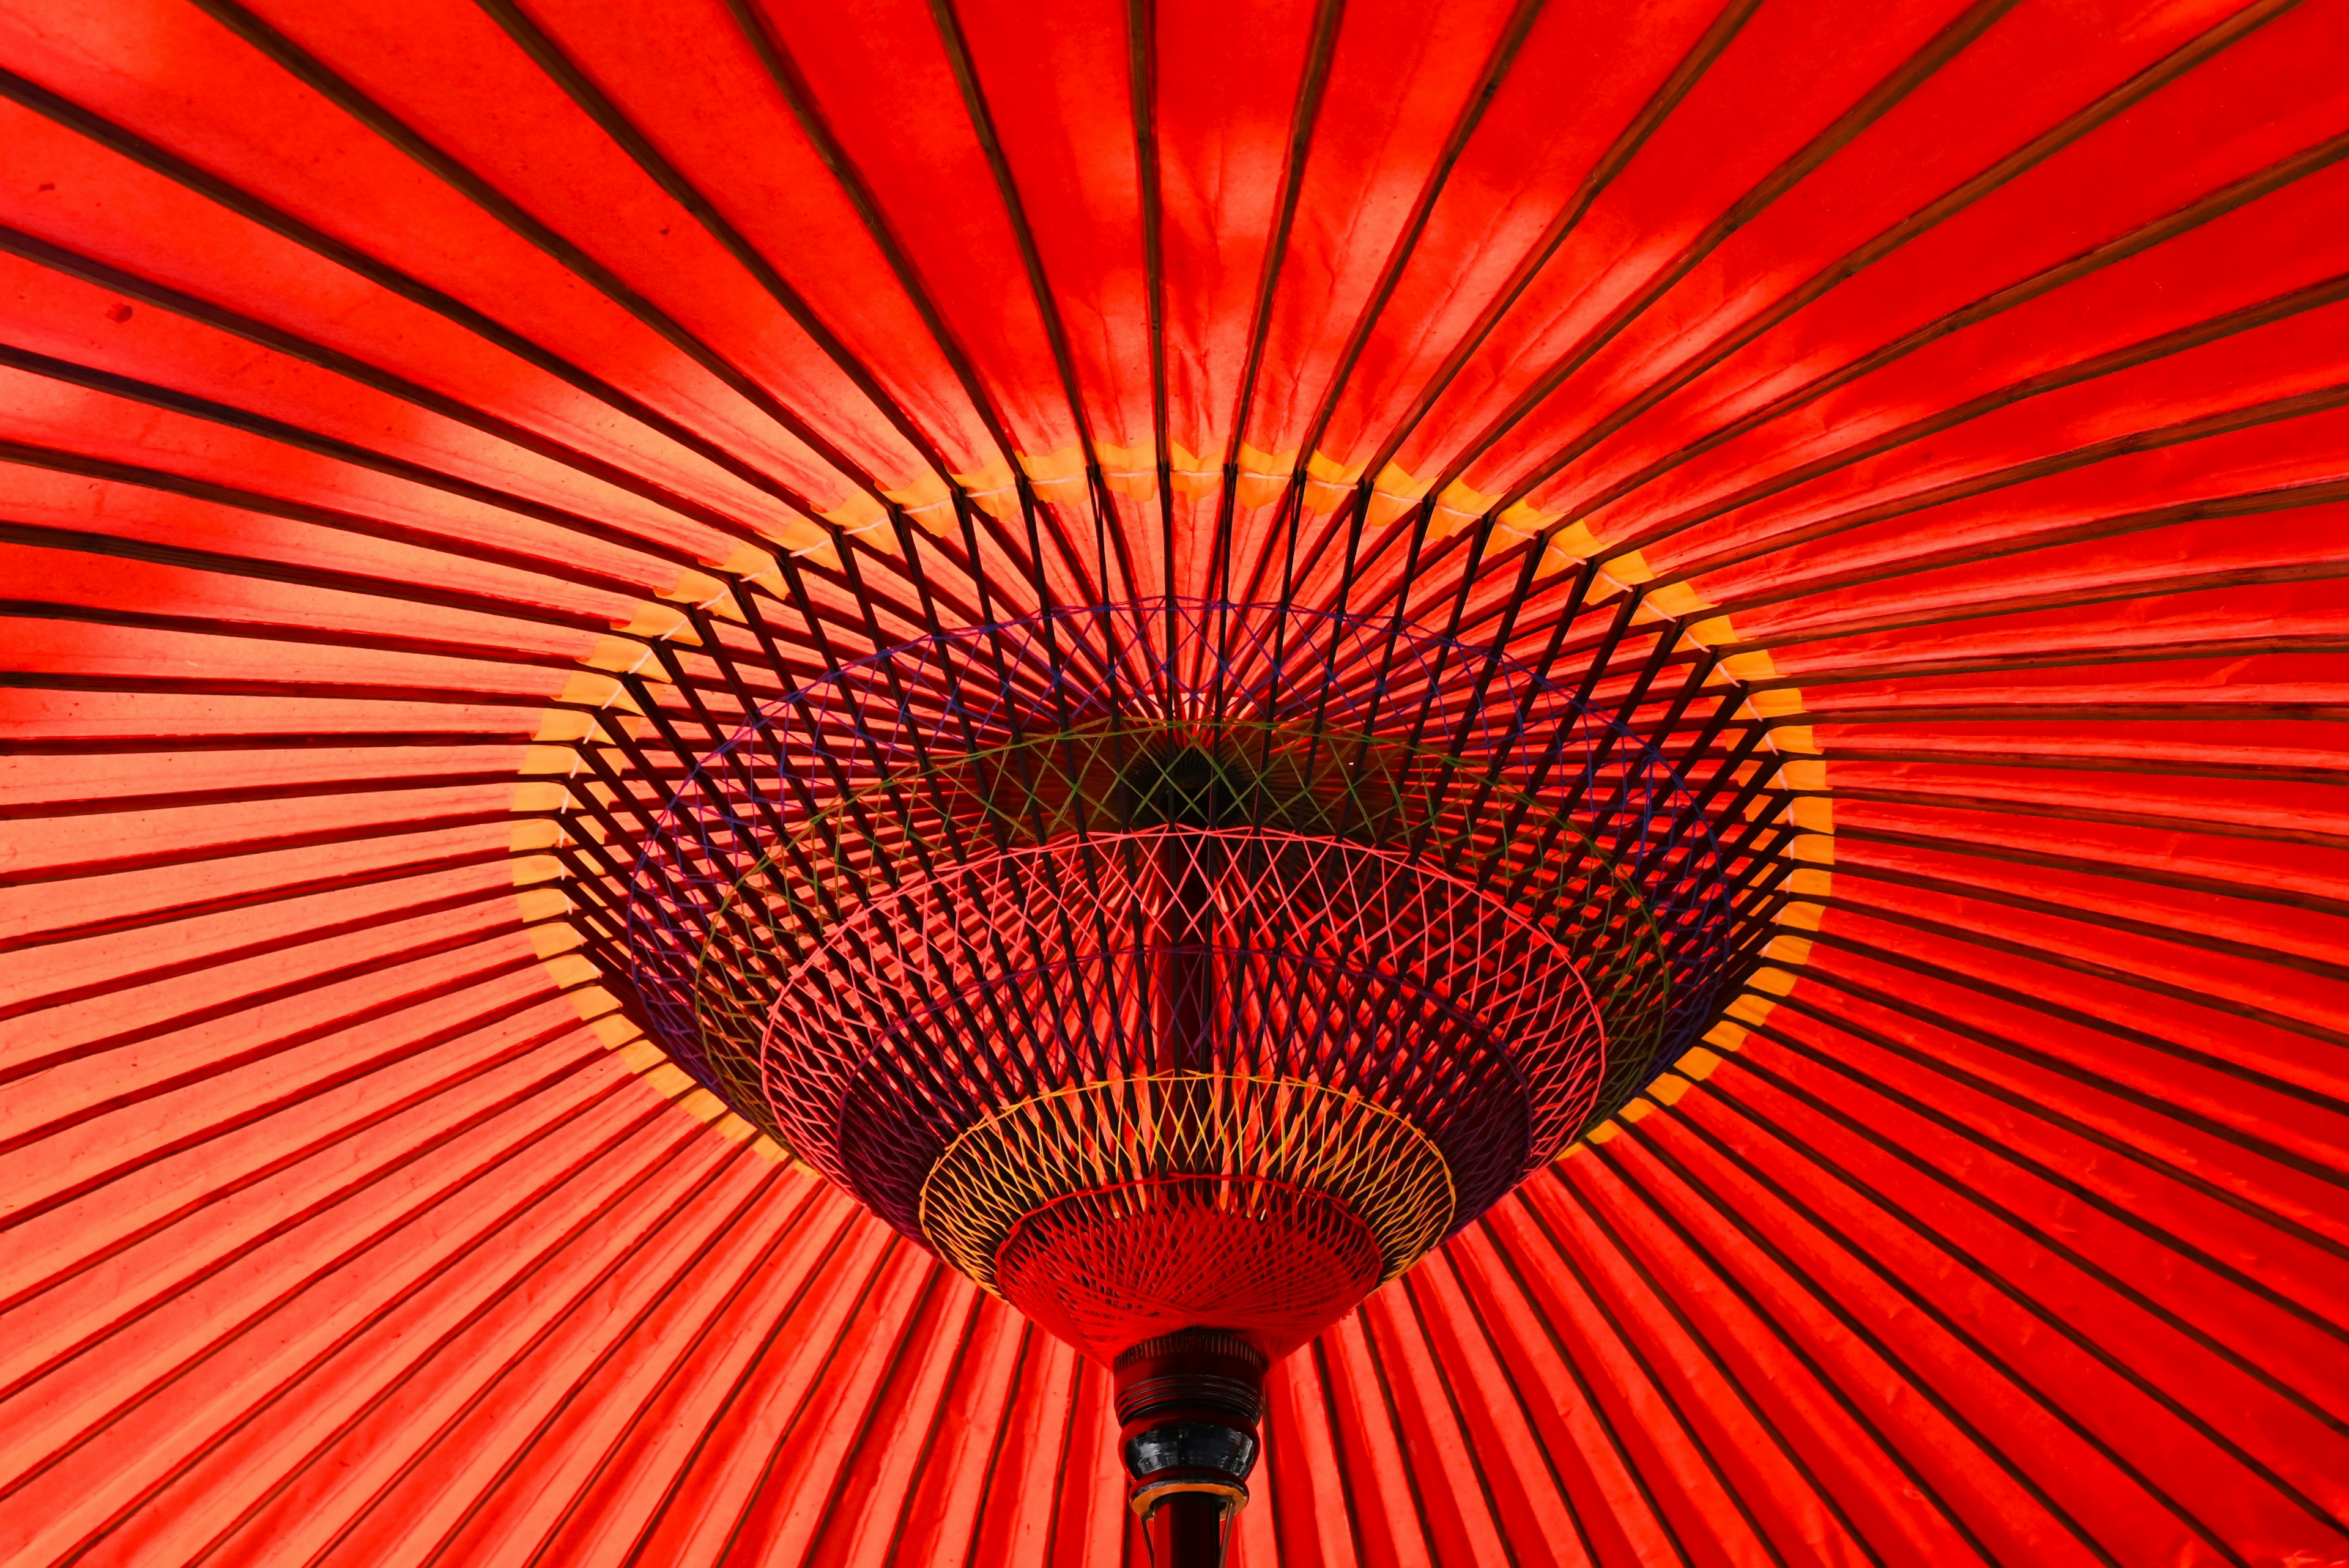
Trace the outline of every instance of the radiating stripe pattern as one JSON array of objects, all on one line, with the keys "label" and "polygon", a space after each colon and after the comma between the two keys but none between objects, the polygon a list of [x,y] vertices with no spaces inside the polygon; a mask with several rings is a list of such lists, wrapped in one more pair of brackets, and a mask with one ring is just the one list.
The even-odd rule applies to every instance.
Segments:
[{"label": "radiating stripe pattern", "polygon": [[1588,669],[1593,707],[1663,734],[1725,818],[1774,934],[1704,1047],[1278,1372],[1239,1560],[1295,1564],[2323,1564],[2349,1560],[2349,790],[2338,727],[2349,714],[2349,5],[2197,0],[2155,8],[1812,0],[871,4],[16,0],[0,29],[0,1560],[28,1564],[1133,1563],[1104,1377],[786,1159],[640,1038],[584,948],[577,820],[655,787],[583,742],[638,719],[696,748],[741,710],[693,712],[720,638],[799,681],[930,631],[1154,595],[1296,603]]}]

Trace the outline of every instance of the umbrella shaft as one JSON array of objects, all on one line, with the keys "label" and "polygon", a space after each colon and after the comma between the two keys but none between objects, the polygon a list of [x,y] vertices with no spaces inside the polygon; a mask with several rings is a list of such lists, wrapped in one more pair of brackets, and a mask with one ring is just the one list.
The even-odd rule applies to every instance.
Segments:
[{"label": "umbrella shaft", "polygon": [[1143,1526],[1149,1537],[1149,1558],[1154,1568],[1223,1568],[1226,1501],[1210,1494],[1195,1493],[1173,1496],[1159,1503]]}]

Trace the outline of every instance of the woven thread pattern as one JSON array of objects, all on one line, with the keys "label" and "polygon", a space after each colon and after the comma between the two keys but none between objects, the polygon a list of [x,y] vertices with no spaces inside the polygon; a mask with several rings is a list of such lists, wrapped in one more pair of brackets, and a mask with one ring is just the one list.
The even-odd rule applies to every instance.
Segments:
[{"label": "woven thread pattern", "polygon": [[[875,1177],[899,1157],[920,1161],[993,1105],[1062,1085],[1120,1078],[1173,1066],[1319,1083],[1394,1108],[1430,1135],[1479,1207],[1563,1143],[1597,1087],[1600,1026],[1571,956],[1550,936],[1472,886],[1393,851],[1288,834],[1171,828],[1015,851],[905,883],[831,929],[780,986],[761,1054],[764,1095],[789,1135],[885,1208],[918,1173]],[[968,1069],[974,1034],[1028,1047],[999,1052],[984,1075]]]},{"label": "woven thread pattern", "polygon": [[1202,1324],[1240,1331],[1267,1354],[1308,1337],[1499,1198],[1701,1026],[1748,933],[1727,853],[1667,757],[1579,690],[1541,680],[1506,656],[1384,620],[1267,605],[1156,600],[1071,610],[915,640],[797,687],[705,757],[674,793],[632,871],[626,916],[636,988],[653,1026],[707,1084],[907,1233],[1104,1361],[1144,1336]]},{"label": "woven thread pattern", "polygon": [[1432,1247],[1450,1228],[1455,1204],[1448,1166],[1434,1145],[1404,1118],[1357,1097],[1299,1080],[1183,1072],[1087,1084],[1048,1092],[994,1112],[961,1134],[934,1166],[921,1195],[921,1227],[949,1262],[993,1289],[997,1253],[1022,1217],[1068,1195],[1179,1177],[1210,1179],[1226,1208],[1245,1212],[1281,1202],[1280,1192],[1298,1190],[1326,1194],[1360,1218],[1380,1244],[1382,1278],[1392,1277]]}]

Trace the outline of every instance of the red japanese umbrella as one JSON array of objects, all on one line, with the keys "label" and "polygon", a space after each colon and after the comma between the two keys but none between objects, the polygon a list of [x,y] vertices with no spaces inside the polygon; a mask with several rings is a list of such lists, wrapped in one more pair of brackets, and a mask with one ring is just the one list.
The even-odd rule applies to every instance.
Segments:
[{"label": "red japanese umbrella", "polygon": [[2302,4],[1223,3],[16,0],[0,23],[0,1558],[12,1564],[948,1563],[2311,1565],[2349,1561],[2349,4]]}]

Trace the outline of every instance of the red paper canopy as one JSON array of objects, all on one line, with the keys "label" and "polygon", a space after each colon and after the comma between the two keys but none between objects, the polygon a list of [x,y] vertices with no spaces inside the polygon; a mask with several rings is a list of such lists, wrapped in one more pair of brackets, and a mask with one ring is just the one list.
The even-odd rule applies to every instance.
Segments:
[{"label": "red paper canopy", "polygon": [[600,738],[740,717],[719,654],[801,677],[924,632],[1149,596],[1279,599],[1561,657],[1604,704],[1702,758],[1773,895],[1760,962],[1696,1045],[1644,1070],[1555,1164],[1274,1373],[1263,1460],[1236,1548],[1246,1563],[2312,1564],[2349,1557],[2349,829],[2341,740],[2349,526],[2349,11],[2330,0],[2116,9],[2036,5],[858,5],[16,0],[0,29],[0,1556],[14,1564],[1134,1562],[1104,1376],[854,1205],[669,1058],[605,961],[585,880]]}]

